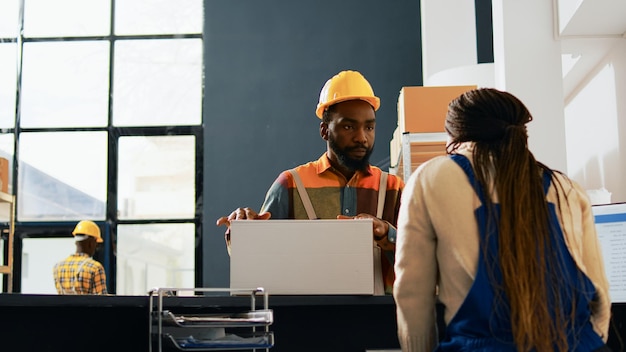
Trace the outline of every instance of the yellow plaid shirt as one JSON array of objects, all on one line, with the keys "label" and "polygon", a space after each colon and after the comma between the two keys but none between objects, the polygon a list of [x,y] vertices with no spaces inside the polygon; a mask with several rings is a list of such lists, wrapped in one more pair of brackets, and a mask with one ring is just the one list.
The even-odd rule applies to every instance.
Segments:
[{"label": "yellow plaid shirt", "polygon": [[56,290],[60,294],[107,294],[106,281],[106,275],[103,266],[97,261],[91,258],[88,254],[82,253],[75,253],[55,265],[53,271]]}]

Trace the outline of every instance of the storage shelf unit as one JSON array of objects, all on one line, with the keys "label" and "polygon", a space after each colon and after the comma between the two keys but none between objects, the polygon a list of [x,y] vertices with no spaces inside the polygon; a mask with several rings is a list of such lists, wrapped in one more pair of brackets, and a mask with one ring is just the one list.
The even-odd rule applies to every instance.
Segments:
[{"label": "storage shelf unit", "polygon": [[0,274],[6,275],[8,283],[6,289],[3,291],[10,293],[13,291],[13,268],[14,228],[15,206],[15,196],[4,192],[0,192],[0,205],[4,206],[8,206],[9,219],[8,224],[8,229],[3,230],[2,236],[4,239],[6,234],[5,252],[7,254],[0,266]]},{"label": "storage shelf unit", "polygon": [[397,106],[398,110],[398,123],[390,144],[390,173],[397,175],[406,182],[411,173],[421,164],[434,157],[447,154],[445,149],[447,137],[444,127],[446,115],[450,101],[467,91],[475,89],[476,85],[462,85],[460,86],[412,86],[402,87],[399,93]]},{"label": "storage shelf unit", "polygon": [[[149,292],[150,298],[150,323],[149,334],[150,352],[161,352],[165,350],[199,351],[250,350],[255,351],[259,349],[267,351],[274,345],[274,339],[273,332],[269,331],[269,327],[273,322],[273,311],[268,308],[268,294],[263,288],[245,289],[197,288],[192,289],[174,288],[157,288]],[[163,299],[175,292],[229,293],[233,295],[250,296],[250,310],[242,312],[223,312],[204,314],[189,314],[164,310]],[[263,309],[257,309],[256,298],[259,294],[263,296]]]},{"label": "storage shelf unit", "polygon": [[446,155],[445,147],[447,136],[446,132],[418,133],[407,133],[400,135],[400,149],[396,160],[391,161],[396,163],[390,167],[390,172],[401,177],[405,182],[414,170],[421,164],[434,157],[441,155]]}]

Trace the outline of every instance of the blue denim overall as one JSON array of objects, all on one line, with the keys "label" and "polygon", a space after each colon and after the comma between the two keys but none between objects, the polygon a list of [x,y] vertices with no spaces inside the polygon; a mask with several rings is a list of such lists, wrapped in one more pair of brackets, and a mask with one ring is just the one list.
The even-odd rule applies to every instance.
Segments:
[{"label": "blue denim overall", "polygon": [[[435,351],[518,351],[513,342],[508,304],[506,296],[496,301],[486,265],[491,264],[494,278],[499,282],[503,279],[497,259],[498,245],[497,227],[491,226],[492,236],[487,236],[487,220],[488,214],[482,192],[469,161],[464,155],[451,155],[452,159],[464,170],[483,205],[477,209],[475,213],[479,228],[481,244],[486,250],[480,250],[477,272],[472,287],[458,311],[446,327],[446,335]],[[604,346],[603,340],[594,331],[589,319],[591,314],[589,303],[595,294],[595,289],[592,283],[577,267],[565,244],[563,234],[555,210],[554,204],[548,203],[553,232],[552,245],[561,257],[564,270],[560,304],[564,307],[566,316],[570,315],[573,295],[576,303],[576,316],[572,326],[568,326],[568,343],[571,351],[592,351]],[[544,192],[548,190],[551,181],[549,173],[543,173]],[[494,203],[495,213],[492,219],[498,219],[500,212],[499,205]],[[483,245],[487,241],[487,246]]]}]

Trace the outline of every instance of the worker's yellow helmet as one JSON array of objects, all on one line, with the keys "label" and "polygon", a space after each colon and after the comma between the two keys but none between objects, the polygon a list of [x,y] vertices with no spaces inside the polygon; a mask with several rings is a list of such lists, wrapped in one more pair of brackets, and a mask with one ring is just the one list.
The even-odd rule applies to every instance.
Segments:
[{"label": "worker's yellow helmet", "polygon": [[319,102],[316,110],[316,114],[319,118],[323,118],[323,112],[330,106],[348,100],[363,100],[369,103],[373,107],[376,112],[380,106],[380,99],[374,95],[372,87],[362,74],[356,71],[347,70],[340,72],[325,83],[320,93]]},{"label": "worker's yellow helmet", "polygon": [[101,236],[100,229],[97,224],[92,221],[86,220],[81,220],[76,226],[72,233],[75,237],[77,242],[86,238],[83,236],[90,236],[95,238],[98,244],[104,242]]}]

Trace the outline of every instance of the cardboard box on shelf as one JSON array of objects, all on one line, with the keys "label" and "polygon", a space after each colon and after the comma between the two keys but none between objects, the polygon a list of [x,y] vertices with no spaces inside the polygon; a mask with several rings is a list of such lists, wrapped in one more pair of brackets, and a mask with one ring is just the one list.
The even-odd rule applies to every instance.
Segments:
[{"label": "cardboard box on shelf", "polygon": [[[411,165],[409,165],[409,174],[416,170],[420,165],[435,157],[446,155],[446,141],[430,141],[428,142],[413,142],[410,144],[411,160]],[[405,182],[405,171],[404,158],[399,157],[398,160],[396,175],[403,179]]]},{"label": "cardboard box on shelf", "polygon": [[414,133],[441,132],[445,131],[444,126],[446,113],[449,102],[463,93],[478,87],[474,85],[465,85],[463,86],[434,86],[430,87],[412,86],[402,87],[398,100],[398,126],[401,133],[407,132]]},{"label": "cardboard box on shelf", "polygon": [[3,193],[8,193],[9,175],[9,163],[8,159],[0,157],[0,191],[5,192]]}]

